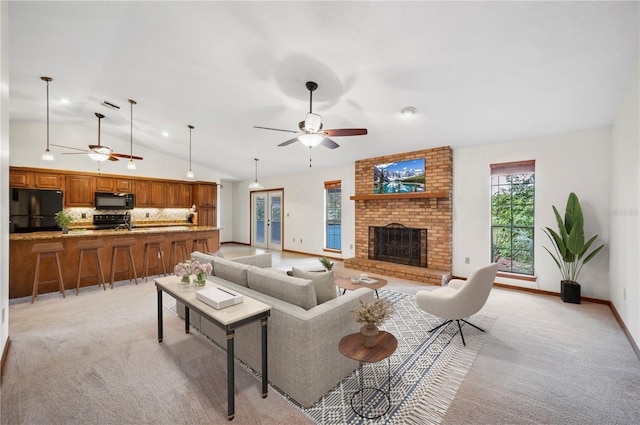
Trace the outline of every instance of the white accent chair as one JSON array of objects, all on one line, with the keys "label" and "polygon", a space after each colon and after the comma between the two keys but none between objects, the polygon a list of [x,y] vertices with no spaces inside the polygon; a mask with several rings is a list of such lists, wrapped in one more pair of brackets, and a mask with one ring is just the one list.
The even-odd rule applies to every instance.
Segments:
[{"label": "white accent chair", "polygon": [[466,346],[460,323],[462,321],[484,332],[484,330],[464,319],[478,312],[484,305],[488,297],[497,273],[498,264],[492,263],[473,271],[467,280],[452,279],[448,285],[431,291],[424,290],[417,292],[416,299],[418,306],[422,309],[436,316],[446,319],[443,323],[432,329],[428,332],[433,331],[449,324],[454,320],[457,322],[464,346]]}]

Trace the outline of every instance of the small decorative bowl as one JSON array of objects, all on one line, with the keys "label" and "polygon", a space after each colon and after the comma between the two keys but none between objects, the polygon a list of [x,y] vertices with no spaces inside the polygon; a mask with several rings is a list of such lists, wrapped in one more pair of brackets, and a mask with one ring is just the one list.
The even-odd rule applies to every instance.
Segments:
[{"label": "small decorative bowl", "polygon": [[361,281],[360,280],[359,276],[351,276],[351,283],[353,284],[357,284]]}]

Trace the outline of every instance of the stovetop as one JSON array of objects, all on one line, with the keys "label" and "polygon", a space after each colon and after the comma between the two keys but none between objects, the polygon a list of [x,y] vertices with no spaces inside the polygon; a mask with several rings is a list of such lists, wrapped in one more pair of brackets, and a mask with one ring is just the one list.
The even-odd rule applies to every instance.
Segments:
[{"label": "stovetop", "polygon": [[96,229],[113,229],[120,226],[126,225],[130,220],[130,214],[93,214],[93,224]]}]

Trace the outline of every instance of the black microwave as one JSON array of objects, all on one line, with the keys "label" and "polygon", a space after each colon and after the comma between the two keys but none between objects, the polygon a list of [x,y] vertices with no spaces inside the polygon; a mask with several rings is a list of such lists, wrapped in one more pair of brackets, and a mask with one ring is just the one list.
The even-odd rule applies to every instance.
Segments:
[{"label": "black microwave", "polygon": [[133,209],[135,205],[134,198],[134,194],[129,193],[95,192],[95,200],[94,205],[95,209],[104,210],[126,210]]}]

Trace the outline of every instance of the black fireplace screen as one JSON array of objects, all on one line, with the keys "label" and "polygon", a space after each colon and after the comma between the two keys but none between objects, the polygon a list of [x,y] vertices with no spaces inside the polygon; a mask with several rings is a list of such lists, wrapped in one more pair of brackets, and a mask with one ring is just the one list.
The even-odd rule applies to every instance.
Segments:
[{"label": "black fireplace screen", "polygon": [[393,223],[383,227],[369,226],[369,259],[422,267],[427,267],[427,229],[421,229],[409,228],[397,223]]}]

